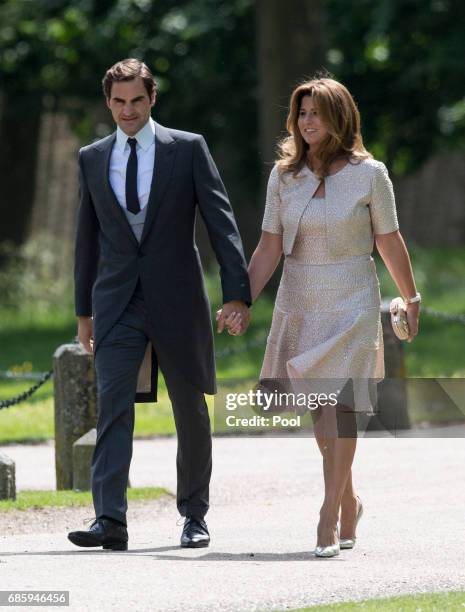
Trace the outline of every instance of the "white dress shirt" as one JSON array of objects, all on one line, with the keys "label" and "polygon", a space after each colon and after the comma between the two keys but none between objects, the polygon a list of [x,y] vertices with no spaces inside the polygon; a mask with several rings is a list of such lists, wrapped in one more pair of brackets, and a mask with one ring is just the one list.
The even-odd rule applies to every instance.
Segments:
[{"label": "white dress shirt", "polygon": [[[149,197],[154,166],[155,152],[155,121],[150,117],[146,124],[136,133],[134,137],[137,141],[136,150],[138,162],[137,185],[138,196],[141,210],[147,205]],[[109,172],[109,178],[111,186],[119,203],[122,207],[127,209],[125,189],[126,181],[126,173],[127,165],[130,153],[130,146],[127,141],[129,136],[123,132],[118,125],[117,129],[116,140],[111,153]]]}]

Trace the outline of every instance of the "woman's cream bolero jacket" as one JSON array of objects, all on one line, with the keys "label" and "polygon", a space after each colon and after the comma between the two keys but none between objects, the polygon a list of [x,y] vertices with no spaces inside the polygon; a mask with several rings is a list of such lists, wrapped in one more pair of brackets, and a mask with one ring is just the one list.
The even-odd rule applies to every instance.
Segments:
[{"label": "woman's cream bolero jacket", "polygon": [[[325,199],[327,243],[332,256],[336,258],[341,258],[373,253],[374,235],[393,232],[399,229],[392,183],[384,163],[370,158],[357,162],[349,163],[336,173],[325,178]],[[294,178],[290,172],[282,174],[275,165],[270,173],[262,230],[283,236],[283,250],[285,255],[291,255],[301,218],[320,182],[317,176],[305,165]]]}]

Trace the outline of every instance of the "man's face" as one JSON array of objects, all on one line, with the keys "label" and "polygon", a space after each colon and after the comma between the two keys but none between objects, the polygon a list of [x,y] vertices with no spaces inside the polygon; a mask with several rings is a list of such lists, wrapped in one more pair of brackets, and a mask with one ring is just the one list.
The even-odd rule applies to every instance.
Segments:
[{"label": "man's face", "polygon": [[132,80],[128,81],[113,82],[111,90],[111,97],[107,99],[107,105],[111,112],[114,120],[124,133],[131,137],[135,135],[146,123],[150,116],[152,107],[155,103],[155,91],[150,99],[141,77],[138,77]]}]

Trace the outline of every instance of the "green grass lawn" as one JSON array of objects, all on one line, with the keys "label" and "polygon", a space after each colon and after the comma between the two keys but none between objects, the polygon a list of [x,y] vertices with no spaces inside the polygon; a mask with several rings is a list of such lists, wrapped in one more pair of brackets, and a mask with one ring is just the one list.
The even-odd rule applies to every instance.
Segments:
[{"label": "green grass lawn", "polygon": [[297,609],[290,612],[329,612],[333,611],[350,612],[360,610],[367,612],[376,612],[380,611],[387,612],[430,612],[457,611],[465,609],[465,592],[450,592],[448,593],[432,593],[409,596],[402,596],[383,599],[376,599],[357,602],[348,602],[319,606],[314,606]]},{"label": "green grass lawn", "polygon": [[[15,500],[4,500],[0,501],[0,513],[15,510],[22,510],[35,509],[47,507],[61,507],[92,506],[92,496],[90,491],[84,491],[62,490],[58,491],[50,490],[23,490],[18,493]],[[158,487],[149,487],[131,488],[127,488],[127,496],[129,501],[145,501],[157,499],[166,495],[173,495],[165,489]]]},{"label": "green grass lawn", "polygon": [[[52,367],[52,356],[57,347],[72,340],[76,333],[76,321],[71,310],[65,311],[55,308],[36,313],[32,308],[13,311],[0,310],[0,371],[13,368],[36,371],[46,371]],[[404,344],[407,373],[413,377],[465,377],[465,325],[435,319],[425,313],[421,320],[419,336],[410,344]],[[422,294],[424,306],[451,313],[465,313],[465,249],[410,249],[418,287]],[[241,337],[231,337],[227,333],[215,334],[216,349],[219,354],[217,361],[218,380],[247,379],[256,380],[259,373],[273,308],[273,298],[264,295],[253,307],[253,318],[247,334]],[[49,381],[28,400],[15,407],[0,410],[0,443],[25,440],[41,440],[53,437],[53,382]],[[135,433],[137,437],[174,433],[174,423],[164,384],[160,376],[159,402],[155,404],[137,404]],[[0,400],[21,393],[34,383],[28,381],[13,381],[0,378]],[[398,294],[382,262],[377,258],[377,266],[383,298],[388,298]],[[212,318],[220,302],[218,274],[210,274],[206,280],[212,305]],[[231,348],[239,351],[222,357],[222,351]],[[425,416],[414,410],[413,419],[423,420]],[[207,397],[211,410],[213,405],[213,397]]]}]

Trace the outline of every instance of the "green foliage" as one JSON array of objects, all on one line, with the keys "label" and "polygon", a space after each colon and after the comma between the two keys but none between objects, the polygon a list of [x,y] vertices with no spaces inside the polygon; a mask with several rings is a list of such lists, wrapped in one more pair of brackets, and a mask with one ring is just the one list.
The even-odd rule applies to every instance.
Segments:
[{"label": "green foliage", "polygon": [[0,243],[0,259],[4,262],[0,270],[0,308],[17,314],[18,308],[23,312],[30,308],[36,315],[58,305],[62,312],[72,310],[72,274],[63,274],[60,268],[63,245],[61,239],[47,234],[43,235],[24,243],[19,247],[9,242]]},{"label": "green foliage", "polygon": [[186,0],[180,3],[167,0],[46,0],[27,2],[20,0],[6,0],[0,6],[0,59],[1,87],[11,97],[40,97],[47,106],[61,106],[66,98],[66,107],[73,117],[76,129],[85,143],[113,129],[110,117],[107,125],[99,125],[97,134],[89,114],[94,102],[103,104],[101,80],[107,68],[125,57],[137,57],[144,60],[152,69],[158,82],[161,101],[154,111],[160,122],[175,127],[205,134],[208,142],[214,145],[220,142],[227,146],[226,179],[229,173],[243,178],[242,192],[255,189],[259,181],[256,148],[256,72],[254,59],[254,37],[253,0]]},{"label": "green foliage", "polygon": [[[451,313],[465,313],[465,286],[463,282],[465,275],[465,249],[461,247],[432,247],[426,248],[413,245],[409,248],[414,273],[417,286],[422,295],[422,306],[427,306],[434,309]],[[394,295],[399,294],[386,268],[379,258],[377,258],[377,269],[381,284],[385,292]]]},{"label": "green foliage", "polygon": [[[66,108],[82,141],[87,142],[112,130],[112,120],[95,122],[93,111],[97,102],[103,106],[101,80],[106,69],[120,58],[138,56],[153,68],[159,87],[159,101],[155,109],[156,118],[164,124],[205,134],[212,147],[233,201],[239,203],[238,208],[259,208],[258,194],[260,178],[258,150],[257,101],[258,76],[255,55],[255,2],[250,0],[78,0],[4,0],[0,5],[0,87],[6,95],[8,112],[16,111],[20,117],[37,102],[51,108]],[[328,47],[326,68],[345,83],[354,94],[362,113],[363,131],[368,148],[397,174],[404,174],[416,168],[438,149],[465,148],[465,98],[463,93],[465,42],[462,25],[465,19],[465,4],[459,0],[359,0],[348,4],[346,0],[328,0],[325,5]]]},{"label": "green foliage", "polygon": [[363,128],[366,143],[375,156],[385,160],[395,173],[404,174],[416,168],[437,150],[447,148],[465,148],[465,102],[463,83],[465,77],[463,24],[465,20],[465,4],[460,0],[360,0],[350,3],[350,10],[346,0],[327,0],[329,46],[328,67],[354,94],[362,114]]}]

